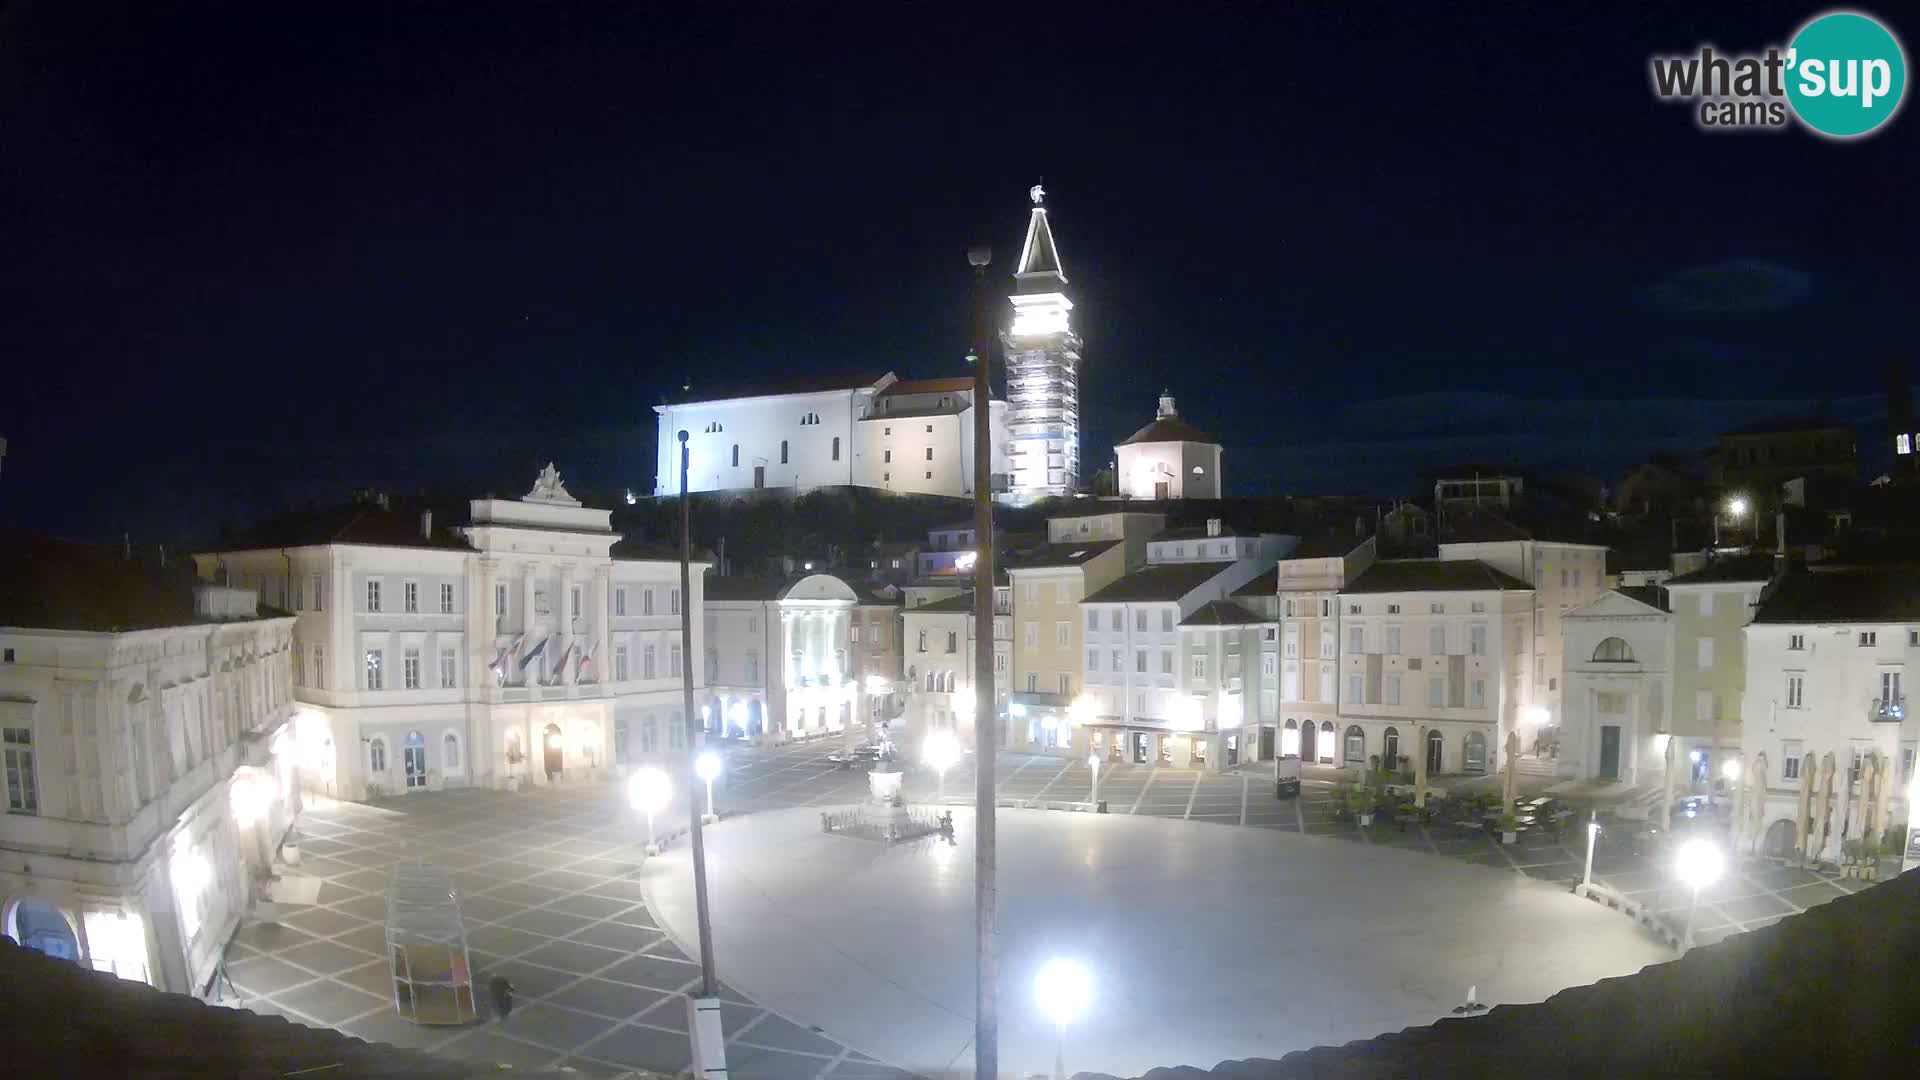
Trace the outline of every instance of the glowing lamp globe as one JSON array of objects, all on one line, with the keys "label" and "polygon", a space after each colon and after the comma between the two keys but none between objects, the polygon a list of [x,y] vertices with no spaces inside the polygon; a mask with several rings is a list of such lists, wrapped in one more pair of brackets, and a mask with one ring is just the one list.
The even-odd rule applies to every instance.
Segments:
[{"label": "glowing lamp globe", "polygon": [[1039,1010],[1057,1026],[1065,1027],[1083,1015],[1090,1001],[1092,990],[1090,975],[1082,965],[1072,960],[1057,958],[1045,963],[1035,977],[1034,986],[1035,1003]]},{"label": "glowing lamp globe", "polygon": [[1714,844],[1704,839],[1695,839],[1689,841],[1680,848],[1676,861],[1676,870],[1680,879],[1696,891],[1703,889],[1719,879],[1724,870],[1724,856]]},{"label": "glowing lamp globe", "polygon": [[696,774],[702,780],[710,783],[721,774],[723,764],[719,754],[710,750],[698,755],[694,761]]},{"label": "glowing lamp globe", "polygon": [[635,772],[628,782],[628,797],[635,810],[648,814],[656,813],[668,804],[671,794],[671,780],[664,771],[656,767],[646,767]]}]

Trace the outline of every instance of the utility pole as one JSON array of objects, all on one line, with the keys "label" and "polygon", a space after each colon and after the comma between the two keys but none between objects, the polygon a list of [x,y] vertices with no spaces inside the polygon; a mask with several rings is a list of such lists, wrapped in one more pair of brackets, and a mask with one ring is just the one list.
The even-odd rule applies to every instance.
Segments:
[{"label": "utility pole", "polygon": [[975,615],[976,859],[976,977],[975,1080],[999,1080],[998,1056],[996,916],[997,906],[995,802],[995,766],[998,741],[994,657],[994,542],[992,530],[992,440],[990,420],[991,366],[994,329],[986,272],[991,260],[990,247],[971,248],[967,256],[974,275],[974,479],[976,557],[974,569]]}]

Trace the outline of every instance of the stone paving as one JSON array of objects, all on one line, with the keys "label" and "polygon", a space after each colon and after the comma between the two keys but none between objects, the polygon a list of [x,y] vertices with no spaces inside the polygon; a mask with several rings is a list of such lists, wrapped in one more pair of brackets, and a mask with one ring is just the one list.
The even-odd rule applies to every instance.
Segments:
[{"label": "stone paving", "polygon": [[[570,1067],[600,1075],[639,1067],[674,1074],[690,1065],[685,994],[698,986],[699,968],[654,924],[636,878],[645,832],[615,785],[595,784],[510,794],[480,789],[416,795],[369,806],[340,804],[304,812],[297,826],[304,854],[298,872],[322,878],[318,904],[286,917],[282,925],[252,924],[240,929],[228,952],[227,973],[245,1008],[380,1041],[465,1059],[524,1068]],[[516,985],[515,1008],[507,1020],[453,1028],[414,1025],[395,1014],[384,943],[385,873],[397,860],[425,858],[450,869],[461,899],[475,984],[503,973]],[[731,1073],[744,1078],[871,1080],[904,1076],[721,988]]]},{"label": "stone paving", "polygon": [[[616,784],[547,787],[519,794],[470,789],[393,798],[376,805],[336,804],[306,810],[297,825],[306,858],[298,871],[323,880],[317,904],[274,925],[245,925],[229,947],[227,971],[245,1007],[372,1040],[522,1068],[566,1066],[600,1074],[634,1067],[672,1073],[690,1064],[684,1000],[700,972],[649,915],[636,879],[645,833]],[[1222,772],[1117,763],[1101,768],[1100,795],[1111,812],[1307,834],[1400,848],[1569,885],[1580,876],[1585,836],[1577,827],[1563,839],[1528,832],[1511,847],[1455,825],[1362,828],[1338,815],[1331,782],[1308,780],[1299,799],[1275,799],[1267,765]],[[410,857],[446,865],[461,893],[476,984],[505,973],[519,989],[511,1018],[458,1029],[418,1026],[396,1016],[384,953],[385,884],[388,867]],[[906,1076],[723,989],[731,1071],[738,1076],[876,1080]],[[715,796],[722,814],[840,804],[865,796],[866,774],[836,768],[825,758],[838,744],[813,743],[764,750],[733,746]],[[1702,944],[1763,925],[1867,886],[1748,859],[1702,893],[1694,930]],[[1662,862],[1603,831],[1595,855],[1595,879],[1679,925],[1691,898]],[[1077,802],[1090,794],[1084,761],[1005,752],[996,765],[1000,798]],[[944,802],[970,805],[975,781],[970,759],[945,776]],[[907,779],[911,799],[935,801],[936,777],[921,769]],[[661,823],[685,821],[684,807],[663,813]]]}]

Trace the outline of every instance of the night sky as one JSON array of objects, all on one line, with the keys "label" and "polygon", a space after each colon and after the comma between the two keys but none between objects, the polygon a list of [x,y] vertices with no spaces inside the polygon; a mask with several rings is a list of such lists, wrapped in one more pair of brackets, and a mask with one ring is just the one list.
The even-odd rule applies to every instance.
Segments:
[{"label": "night sky", "polygon": [[1649,90],[1649,53],[1780,44],[1818,6],[1551,4],[1473,16],[1436,4],[1389,18],[1355,5],[1270,5],[1260,14],[1197,19],[1172,7],[1077,4],[788,6],[452,4],[184,5],[193,15],[129,14],[127,6],[50,0],[0,6],[0,332],[9,390],[0,404],[0,516],[71,535],[185,542],[222,520],[361,487],[461,492],[525,483],[549,456],[578,488],[651,488],[654,401],[687,379],[893,369],[906,378],[964,372],[968,244],[993,243],[996,274],[1012,270],[1033,183],[1043,176],[1086,347],[1084,461],[1097,468],[1170,387],[1187,417],[1222,438],[1229,493],[1409,493],[1416,472],[1452,461],[1496,459],[1611,478],[1655,449],[1703,447],[1717,430],[1801,405],[1860,422],[1880,413],[1884,357],[1914,350],[1916,125],[1911,106],[1877,137],[1841,145],[1799,132],[1709,135]]}]

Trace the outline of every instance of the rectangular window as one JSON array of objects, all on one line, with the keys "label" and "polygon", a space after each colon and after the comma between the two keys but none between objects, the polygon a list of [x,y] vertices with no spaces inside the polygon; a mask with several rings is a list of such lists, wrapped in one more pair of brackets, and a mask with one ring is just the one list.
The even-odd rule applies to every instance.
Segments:
[{"label": "rectangular window", "polygon": [[1717,719],[1715,712],[1715,698],[1711,690],[1697,690],[1695,694],[1694,711],[1694,718],[1696,722],[1707,722]]},{"label": "rectangular window", "polygon": [[650,587],[642,589],[642,616],[652,616],[655,612],[655,590]]},{"label": "rectangular window", "polygon": [[1070,675],[1062,672],[1058,677],[1059,694],[1064,697],[1069,697],[1072,693],[1072,684]]},{"label": "rectangular window", "polygon": [[1289,599],[1284,602],[1284,613],[1286,617],[1291,618],[1295,616],[1295,600]]},{"label": "rectangular window", "polygon": [[509,614],[508,600],[508,586],[504,584],[495,584],[495,614],[497,619],[504,620]]},{"label": "rectangular window", "polygon": [[381,690],[383,686],[382,665],[382,653],[377,650],[367,650],[365,654],[365,681],[367,690]]},{"label": "rectangular window", "polygon": [[750,650],[745,654],[744,661],[745,680],[750,684],[758,683],[761,679],[760,670],[760,657],[757,650]]},{"label": "rectangular window", "polygon": [[1277,659],[1271,654],[1262,654],[1262,673],[1263,677],[1270,678],[1275,675]]},{"label": "rectangular window", "polygon": [[310,580],[312,598],[311,611],[325,611],[323,579],[321,575],[313,574]]},{"label": "rectangular window", "polygon": [[[681,677],[683,673],[683,655],[681,645],[677,642],[670,645],[669,656],[669,676],[675,678]],[[844,670],[844,661],[841,666]]]},{"label": "rectangular window", "polygon": [[1439,707],[1444,704],[1445,690],[1445,679],[1438,677],[1429,677],[1428,684],[1427,704],[1432,707]]},{"label": "rectangular window", "polygon": [[1487,648],[1487,628],[1483,626],[1472,626],[1470,630],[1470,646],[1469,653],[1473,656],[1485,656]]},{"label": "rectangular window", "polygon": [[928,648],[928,637],[929,631],[922,629],[917,633],[917,652],[923,654],[927,652]]},{"label": "rectangular window", "polygon": [[1160,655],[1160,673],[1163,675],[1172,675],[1174,668],[1174,654],[1172,649],[1162,649]]},{"label": "rectangular window", "polygon": [[449,649],[445,649],[440,651],[440,686],[444,688],[451,688],[457,686],[457,660],[456,651]]},{"label": "rectangular window", "polygon": [[0,754],[4,759],[4,771],[9,813],[33,815],[38,814],[37,779],[31,729],[9,727],[0,732]]},{"label": "rectangular window", "polygon": [[1429,604],[1430,614],[1444,614],[1445,605],[1442,603],[1435,602]]},{"label": "rectangular window", "polygon": [[1262,640],[1265,642],[1273,642],[1277,640],[1278,636],[1278,628],[1270,625],[1262,628]]},{"label": "rectangular window", "polygon": [[933,460],[933,451],[931,447],[925,448],[925,460],[929,461]]},{"label": "rectangular window", "polygon": [[418,602],[418,583],[413,581],[406,581],[403,585],[403,608],[406,613],[417,613],[419,609]]},{"label": "rectangular window", "polygon": [[454,614],[454,586],[450,583],[441,583],[440,588],[440,611],[444,614]]},{"label": "rectangular window", "polygon": [[1037,648],[1038,632],[1038,622],[1029,622],[1024,624],[1023,634],[1025,647],[1029,649]]},{"label": "rectangular window", "polygon": [[1786,707],[1792,709],[1799,709],[1804,707],[1804,674],[1789,674],[1787,678],[1786,699]]},{"label": "rectangular window", "polygon": [[1563,567],[1560,571],[1560,587],[1564,589],[1569,586],[1569,573],[1568,569]]},{"label": "rectangular window", "polygon": [[614,650],[614,677],[616,681],[626,681],[629,677],[629,651],[626,645],[617,645]]},{"label": "rectangular window", "polygon": [[1858,634],[1858,645],[1861,647],[1877,647],[1877,631],[1865,631]]},{"label": "rectangular window", "polygon": [[1896,670],[1884,670],[1879,673],[1880,693],[1880,700],[1889,705],[1896,704],[1902,699],[1901,673]]},{"label": "rectangular window", "polygon": [[996,652],[994,660],[994,669],[996,674],[1003,675],[1007,673],[1008,667],[1008,659],[1007,654]]},{"label": "rectangular window", "polygon": [[1386,629],[1386,654],[1391,655],[1401,655],[1401,627],[1391,626]]},{"label": "rectangular window", "polygon": [[1346,704],[1363,704],[1363,676],[1357,673],[1353,673],[1348,676],[1346,692]]},{"label": "rectangular window", "polygon": [[1429,628],[1429,655],[1437,657],[1447,655],[1445,637],[1445,626],[1434,626]]},{"label": "rectangular window", "polygon": [[1087,630],[1091,632],[1097,632],[1099,628],[1098,625],[1098,611],[1094,609],[1088,609],[1086,618]]},{"label": "rectangular window", "polygon": [[1397,604],[1387,604],[1387,614],[1399,614],[1401,611],[1401,606]]},{"label": "rectangular window", "polygon": [[641,678],[647,680],[651,680],[657,678],[657,658],[656,647],[650,643],[642,647],[642,665]]},{"label": "rectangular window", "polygon": [[1205,681],[1207,675],[1208,666],[1207,658],[1204,654],[1196,654],[1191,659],[1191,677],[1195,680]]},{"label": "rectangular window", "polygon": [[325,689],[327,685],[325,659],[325,650],[323,645],[315,644],[312,653],[311,685],[317,689]]},{"label": "rectangular window", "polygon": [[1100,669],[1100,655],[1098,650],[1089,649],[1087,656],[1087,671],[1090,673],[1097,673]]},{"label": "rectangular window", "polygon": [[958,653],[958,631],[949,631],[946,636],[946,651],[949,655]]},{"label": "rectangular window", "polygon": [[1037,673],[1028,673],[1026,679],[1026,688],[1029,693],[1037,692]]},{"label": "rectangular window", "polygon": [[1481,601],[1475,601],[1470,603],[1470,611],[1473,613],[1484,613],[1486,609],[1485,603]]},{"label": "rectangular window", "polygon": [[627,589],[622,587],[616,589],[614,593],[614,616],[625,616],[627,612]]},{"label": "rectangular window", "polygon": [[1062,621],[1056,623],[1056,646],[1066,646],[1070,644],[1071,636],[1071,626],[1069,622]]},{"label": "rectangular window", "polygon": [[1172,610],[1168,609],[1162,609],[1162,632],[1171,632],[1174,627],[1174,615]]},{"label": "rectangular window", "polygon": [[1349,655],[1360,655],[1364,653],[1364,629],[1359,626],[1349,627],[1347,649]]},{"label": "rectangular window", "polygon": [[1709,637],[1703,637],[1697,640],[1697,666],[1704,671],[1713,668],[1714,656],[1713,639]]},{"label": "rectangular window", "polygon": [[368,579],[366,583],[366,611],[371,612],[379,612],[381,608],[381,581],[377,579]]},{"label": "rectangular window", "polygon": [[403,684],[405,689],[420,689],[421,663],[420,650],[416,648],[408,648],[403,651]]},{"label": "rectangular window", "polygon": [[1783,743],[1782,772],[1782,779],[1790,781],[1800,780],[1803,755],[1803,748],[1800,742],[1791,741]]},{"label": "rectangular window", "polygon": [[1117,632],[1124,630],[1124,622],[1123,611],[1119,608],[1115,608],[1111,610],[1110,621],[1110,629]]},{"label": "rectangular window", "polygon": [[1148,628],[1148,613],[1143,609],[1135,610],[1135,632],[1145,632]]},{"label": "rectangular window", "polygon": [[1390,705],[1401,705],[1401,676],[1397,673],[1389,673],[1383,678],[1384,688],[1384,703]]},{"label": "rectangular window", "polygon": [[1113,649],[1110,654],[1111,666],[1111,670],[1116,673],[1120,673],[1124,671],[1124,652],[1120,649]]},{"label": "rectangular window", "polygon": [[1334,624],[1329,622],[1320,624],[1320,656],[1324,659],[1335,659],[1337,639],[1334,629]]},{"label": "rectangular window", "polygon": [[1282,676],[1280,692],[1282,697],[1287,700],[1298,700],[1300,687],[1299,680],[1298,665],[1290,661],[1286,666]]},{"label": "rectangular window", "polygon": [[1284,655],[1290,658],[1297,658],[1299,654],[1299,641],[1298,626],[1289,624],[1283,646]]},{"label": "rectangular window", "polygon": [[1792,651],[1804,651],[1804,634],[1795,633],[1789,635],[1787,648]]},{"label": "rectangular window", "polygon": [[1470,705],[1476,708],[1484,708],[1486,704],[1486,685],[1484,679],[1473,679],[1470,685]]},{"label": "rectangular window", "polygon": [[891,449],[885,449],[883,452],[883,463],[890,463],[892,459],[892,453]]},{"label": "rectangular window", "polygon": [[670,614],[681,614],[681,594],[678,587],[674,587],[669,590],[670,604]]},{"label": "rectangular window", "polygon": [[1135,650],[1136,658],[1136,667],[1135,669],[1137,673],[1146,673],[1148,670],[1147,649],[1141,648]]},{"label": "rectangular window", "polygon": [[583,603],[583,591],[581,586],[575,585],[570,587],[569,594],[569,617],[576,620],[581,618]]}]

